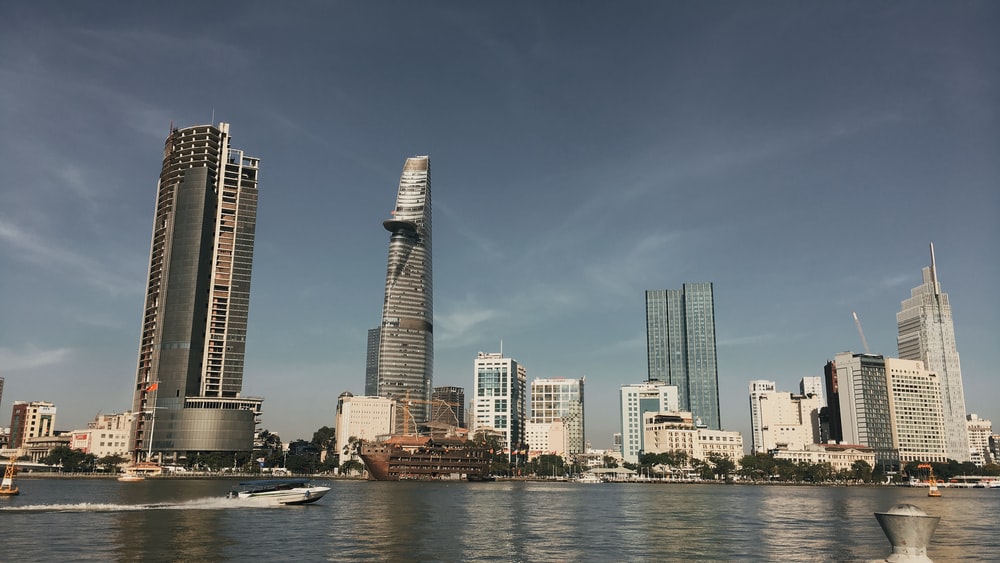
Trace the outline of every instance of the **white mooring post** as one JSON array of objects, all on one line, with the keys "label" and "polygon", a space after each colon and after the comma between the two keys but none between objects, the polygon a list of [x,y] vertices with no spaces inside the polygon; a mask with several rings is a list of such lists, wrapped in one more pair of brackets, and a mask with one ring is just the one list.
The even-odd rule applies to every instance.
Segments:
[{"label": "white mooring post", "polygon": [[876,512],[875,517],[892,545],[893,551],[884,561],[892,563],[925,563],[933,561],[927,556],[927,547],[941,517],[928,516],[925,512],[916,506],[909,504],[900,504],[893,507],[887,512],[882,513]]}]

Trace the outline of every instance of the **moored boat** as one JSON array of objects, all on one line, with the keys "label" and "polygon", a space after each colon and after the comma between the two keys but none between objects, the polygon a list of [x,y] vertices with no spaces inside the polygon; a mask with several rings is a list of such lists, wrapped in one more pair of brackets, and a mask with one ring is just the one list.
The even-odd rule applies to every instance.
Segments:
[{"label": "moored boat", "polygon": [[329,491],[330,487],[314,485],[306,479],[283,479],[279,480],[262,480],[240,483],[238,488],[231,491],[226,498],[245,500],[258,500],[285,505],[296,505],[313,503],[319,500]]},{"label": "moored boat", "polygon": [[381,442],[361,441],[360,456],[368,472],[370,480],[388,481],[407,480],[451,480],[466,479],[472,481],[490,480],[490,450],[467,441],[450,438],[435,438],[420,436],[395,435]]},{"label": "moored boat", "polygon": [[163,471],[162,467],[158,464],[149,462],[140,462],[142,463],[130,464],[124,468],[122,473],[118,476],[118,480],[124,482],[131,482],[142,481],[149,477],[154,477],[162,475]]}]

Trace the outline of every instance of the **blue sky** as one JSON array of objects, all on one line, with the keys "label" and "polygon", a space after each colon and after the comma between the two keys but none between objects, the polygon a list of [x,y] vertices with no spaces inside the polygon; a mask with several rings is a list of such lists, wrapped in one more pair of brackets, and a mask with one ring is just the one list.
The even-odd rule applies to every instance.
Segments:
[{"label": "blue sky", "polygon": [[363,392],[366,331],[379,324],[388,237],[381,224],[391,210],[405,157],[430,154],[433,180],[436,385],[471,386],[475,353],[502,351],[524,364],[532,378],[586,376],[586,432],[594,447],[607,447],[618,428],[617,388],[646,379],[644,289],[679,288],[683,282],[714,282],[723,427],[749,433],[747,386],[751,379],[770,379],[790,391],[841,350],[863,351],[851,314],[857,311],[872,351],[895,357],[895,314],[929,262],[928,242],[934,241],[942,289],[951,295],[968,409],[1000,424],[1000,390],[995,357],[1000,338],[1000,115],[1000,5],[994,2],[464,2],[128,3],[4,3],[0,11],[0,375],[6,378],[0,418],[15,399],[56,402],[60,429],[80,428],[96,414],[130,408],[156,184],[168,127],[229,121],[235,146],[261,159],[260,198],[244,393],[265,397],[263,425],[288,441],[333,424],[336,398],[342,391]]}]

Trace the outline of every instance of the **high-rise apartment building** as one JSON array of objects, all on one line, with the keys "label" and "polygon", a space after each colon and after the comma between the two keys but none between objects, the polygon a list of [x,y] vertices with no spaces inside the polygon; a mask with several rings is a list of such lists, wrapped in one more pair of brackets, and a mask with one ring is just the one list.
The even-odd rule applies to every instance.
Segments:
[{"label": "high-rise apartment building", "polygon": [[997,461],[992,455],[990,451],[990,438],[993,434],[991,421],[980,418],[977,414],[967,414],[967,425],[972,462],[978,466],[982,466],[988,463],[996,463]]},{"label": "high-rise apartment building", "polygon": [[821,410],[820,421],[821,442],[843,442],[843,432],[841,423],[839,389],[839,382],[837,376],[836,361],[828,361],[824,366],[824,378],[827,406]]},{"label": "high-rise apartment building", "polygon": [[945,438],[939,376],[925,369],[922,361],[885,358],[885,368],[888,384],[894,444],[898,451],[901,465],[911,461],[934,462],[946,462]]},{"label": "high-rise apartment building", "polygon": [[[585,376],[579,379],[559,378],[539,378],[531,382],[531,422],[536,425],[557,424],[564,443],[560,444],[559,454],[569,458],[585,452],[584,397]],[[542,445],[529,442],[530,447],[539,447]]]},{"label": "high-rise apartment building", "polygon": [[12,408],[12,416],[10,426],[10,438],[9,447],[13,449],[19,449],[23,447],[28,439],[33,438],[53,436],[57,410],[53,403],[38,401],[29,402],[23,401],[14,401]]},{"label": "high-rise apartment building", "polygon": [[821,406],[820,397],[814,394],[800,395],[777,391],[774,381],[754,380],[749,385],[751,409],[752,437],[752,453],[767,453],[780,447],[798,449],[806,445],[820,443],[819,416]]},{"label": "high-rise apartment building", "polygon": [[713,288],[712,283],[685,283],[680,290],[646,290],[646,303],[648,380],[677,386],[681,410],[692,412],[696,420],[712,429],[721,429],[719,400]]},{"label": "high-rise apartment building", "polygon": [[886,472],[899,470],[899,455],[895,445],[890,407],[890,398],[884,357],[880,355],[844,352],[836,354],[834,362],[839,390],[838,397],[842,443],[867,446],[875,450],[877,466]]},{"label": "high-rise apartment building", "polygon": [[508,452],[521,448],[525,442],[526,410],[526,369],[514,359],[505,357],[500,353],[484,353],[480,352],[475,359],[474,370],[474,388],[475,386],[473,435],[480,431],[499,436]]},{"label": "high-rise apartment building", "polygon": [[368,329],[367,337],[365,379],[365,396],[378,396],[378,358],[381,328]]},{"label": "high-rise apartment building", "polygon": [[799,386],[800,394],[804,396],[812,394],[819,398],[821,407],[827,406],[827,402],[825,398],[825,394],[823,389],[824,385],[823,377],[817,376],[808,376],[801,378]]},{"label": "high-rise apartment building", "polygon": [[429,420],[432,395],[433,363],[433,322],[431,176],[429,156],[407,158],[403,168],[392,218],[383,222],[384,228],[390,232],[386,279],[377,364],[378,368],[377,395],[398,400],[400,404],[409,406],[408,416],[397,416],[397,432],[402,432],[410,417],[419,424]]},{"label": "high-rise apartment building", "polygon": [[897,342],[899,358],[923,361],[928,370],[938,375],[940,379],[947,453],[949,458],[961,462],[970,460],[966,422],[966,411],[960,363],[948,294],[941,292],[937,276],[933,243],[930,247],[931,265],[922,269],[923,284],[911,290],[911,297],[902,302],[900,312],[896,315],[898,330]]},{"label": "high-rise apartment building", "polygon": [[255,423],[260,414],[262,398],[243,397],[243,375],[258,194],[257,181],[259,160],[231,147],[228,123],[205,125],[171,130],[165,144],[163,161],[157,189],[150,254],[132,411],[138,414],[130,447],[135,459],[154,453],[176,456],[191,452],[247,451],[252,449]]},{"label": "high-rise apartment building", "polygon": [[648,383],[624,385],[620,387],[620,410],[622,425],[621,448],[622,457],[626,462],[637,463],[640,455],[646,451],[644,422],[646,413],[671,412],[679,412],[679,394],[677,386],[661,382],[646,382]]}]

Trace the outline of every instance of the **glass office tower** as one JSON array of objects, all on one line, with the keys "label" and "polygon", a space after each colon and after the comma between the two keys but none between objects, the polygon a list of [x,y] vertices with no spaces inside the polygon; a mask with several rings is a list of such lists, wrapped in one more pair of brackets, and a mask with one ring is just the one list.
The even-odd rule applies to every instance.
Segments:
[{"label": "glass office tower", "polygon": [[680,290],[646,290],[646,303],[648,380],[678,387],[680,410],[692,412],[694,418],[710,429],[721,429],[719,401],[713,287],[712,283],[685,283]]}]

